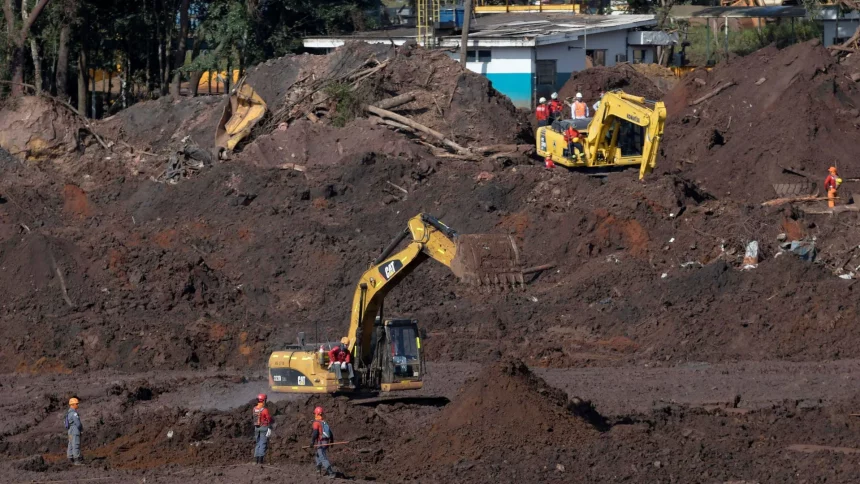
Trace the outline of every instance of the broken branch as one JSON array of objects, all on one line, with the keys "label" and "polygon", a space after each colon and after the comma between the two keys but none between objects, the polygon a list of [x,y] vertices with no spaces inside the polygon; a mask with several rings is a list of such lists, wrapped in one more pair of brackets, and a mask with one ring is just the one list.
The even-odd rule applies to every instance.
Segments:
[{"label": "broken branch", "polygon": [[364,107],[367,111],[380,117],[390,119],[424,133],[429,135],[435,138],[456,152],[462,154],[471,154],[469,150],[446,138],[439,132],[405,117],[378,107],[368,105]]},{"label": "broken branch", "polygon": [[701,103],[717,95],[732,86],[737,84],[733,81],[732,81],[718,87],[709,93],[689,103],[690,106],[696,105]]},{"label": "broken branch", "polygon": [[381,109],[389,109],[405,104],[414,100],[416,96],[412,93],[408,93],[385,99],[381,100],[373,104],[377,107]]}]

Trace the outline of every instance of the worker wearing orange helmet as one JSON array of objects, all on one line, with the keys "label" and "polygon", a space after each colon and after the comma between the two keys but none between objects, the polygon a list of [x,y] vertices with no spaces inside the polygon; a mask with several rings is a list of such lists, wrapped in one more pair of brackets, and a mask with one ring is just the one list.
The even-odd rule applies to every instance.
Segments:
[{"label": "worker wearing orange helmet", "polygon": [[82,426],[79,415],[77,411],[79,404],[79,399],[73,396],[69,401],[69,408],[66,413],[64,420],[64,424],[68,434],[67,457],[74,466],[82,465],[82,459],[80,447]]},{"label": "worker wearing orange helmet", "polygon": [[330,477],[335,477],[336,474],[331,465],[327,457],[328,446],[334,441],[333,434],[328,424],[324,419],[324,409],[319,406],[314,409],[314,420],[312,426],[312,435],[311,448],[315,450],[316,465],[318,473],[322,474],[323,472]]},{"label": "worker wearing orange helmet", "polygon": [[257,396],[257,403],[253,410],[253,420],[255,436],[255,460],[257,464],[262,465],[267,449],[268,440],[271,436],[272,432],[271,427],[272,420],[269,412],[266,406],[267,396],[262,393]]},{"label": "worker wearing orange helmet", "polygon": [[835,201],[837,197],[837,189],[843,180],[838,177],[837,167],[832,166],[828,169],[829,173],[824,182],[824,186],[828,196],[828,206],[831,208],[835,207]]}]

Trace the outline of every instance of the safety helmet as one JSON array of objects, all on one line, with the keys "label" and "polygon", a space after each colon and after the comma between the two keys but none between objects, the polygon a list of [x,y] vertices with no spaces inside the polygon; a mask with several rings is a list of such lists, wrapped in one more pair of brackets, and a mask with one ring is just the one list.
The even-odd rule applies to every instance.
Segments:
[{"label": "safety helmet", "polygon": [[539,103],[543,104],[546,103],[546,99],[545,97],[541,97],[539,100]]},{"label": "safety helmet", "polygon": [[79,400],[80,399],[72,397],[74,398],[70,398],[69,403],[70,406],[79,404]]},{"label": "safety helmet", "polygon": [[577,92],[575,96],[577,100],[578,99],[582,99],[583,96],[582,95],[580,92]]},{"label": "safety helmet", "polygon": [[558,98],[558,94],[555,92],[554,91],[551,95],[551,98],[555,100],[556,99]]},{"label": "safety helmet", "polygon": [[259,394],[258,394],[257,398],[258,402],[265,402],[267,399],[267,395],[263,393]]},{"label": "safety helmet", "polygon": [[835,174],[837,173],[837,168],[833,166],[830,166],[828,170],[830,173]]},{"label": "safety helmet", "polygon": [[322,415],[324,411],[322,407],[319,406],[314,409],[314,415]]}]

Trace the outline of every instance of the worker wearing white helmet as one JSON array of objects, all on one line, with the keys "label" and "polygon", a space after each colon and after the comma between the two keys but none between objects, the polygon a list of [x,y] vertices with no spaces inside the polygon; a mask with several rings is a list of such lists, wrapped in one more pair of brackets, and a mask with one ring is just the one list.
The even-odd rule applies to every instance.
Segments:
[{"label": "worker wearing white helmet", "polygon": [[589,108],[587,104],[583,101],[583,97],[581,93],[577,92],[575,96],[575,101],[569,105],[571,108],[571,114],[572,119],[587,119],[590,115]]},{"label": "worker wearing white helmet", "polygon": [[555,91],[551,95],[551,100],[548,105],[549,109],[549,119],[550,117],[549,125],[555,120],[561,119],[563,116],[563,111],[564,107],[562,103],[558,100],[558,95]]},{"label": "worker wearing white helmet", "polygon": [[536,118],[538,127],[543,127],[547,125],[550,114],[549,107],[546,103],[546,98],[542,97],[539,100],[539,104],[536,108]]}]

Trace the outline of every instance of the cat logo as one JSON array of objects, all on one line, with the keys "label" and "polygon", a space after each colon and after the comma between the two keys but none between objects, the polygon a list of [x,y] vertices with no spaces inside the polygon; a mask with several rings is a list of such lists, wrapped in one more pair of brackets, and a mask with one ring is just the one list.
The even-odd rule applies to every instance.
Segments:
[{"label": "cat logo", "polygon": [[638,124],[641,124],[641,121],[639,117],[629,114],[627,114],[626,117],[629,120]]},{"label": "cat logo", "polygon": [[402,261],[395,259],[382,264],[379,267],[379,271],[382,276],[387,280],[394,276],[403,266]]}]

